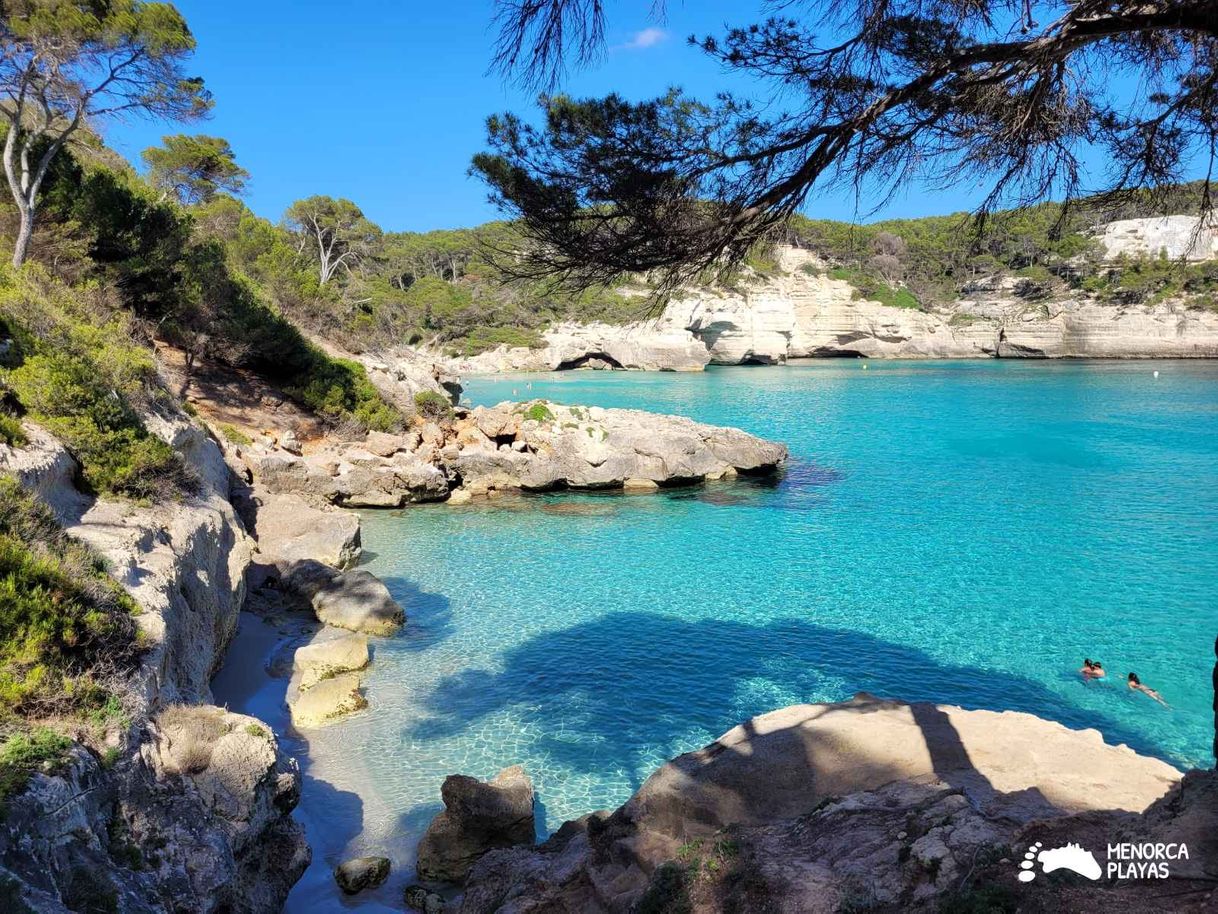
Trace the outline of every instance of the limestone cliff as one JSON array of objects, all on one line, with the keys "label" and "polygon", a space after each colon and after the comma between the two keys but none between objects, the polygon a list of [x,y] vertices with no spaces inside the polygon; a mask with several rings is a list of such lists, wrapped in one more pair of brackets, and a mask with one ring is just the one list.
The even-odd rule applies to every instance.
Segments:
[{"label": "limestone cliff", "polygon": [[0,446],[0,471],[9,472],[52,507],[67,532],[95,549],[142,610],[135,619],[149,647],[127,695],[125,711],[132,723],[126,733],[111,733],[113,754],[105,761],[81,745],[74,747],[70,764],[58,774],[37,774],[25,792],[11,800],[0,831],[0,877],[35,911],[99,910],[161,914],[179,911],[268,913],[277,911],[310,857],[301,827],[289,816],[299,794],[299,771],[261,722],[210,706],[210,682],[237,627],[253,545],[229,501],[230,473],[216,444],[199,426],[177,411],[145,415],[145,425],[175,448],[199,480],[198,493],[152,506],[86,497],[74,487],[76,462],[52,436],[27,422],[28,444],[16,449]]},{"label": "limestone cliff", "polygon": [[[655,319],[621,327],[565,324],[548,331],[544,349],[501,348],[455,364],[457,370],[480,372],[554,370],[580,367],[697,370],[707,364],[779,364],[791,359],[825,357],[916,358],[1218,358],[1218,312],[1178,298],[1151,304],[1118,305],[1102,302],[1084,292],[1043,291],[1016,276],[998,275],[973,281],[953,303],[921,309],[890,306],[863,298],[849,282],[833,277],[830,266],[806,250],[782,246],[776,253],[777,269],[765,275],[747,271],[729,287],[702,288],[678,294]],[[1198,232],[1195,217],[1124,220],[1108,224],[1097,238],[1107,257],[1159,255],[1198,261],[1218,257],[1218,236],[1212,228]]]}]

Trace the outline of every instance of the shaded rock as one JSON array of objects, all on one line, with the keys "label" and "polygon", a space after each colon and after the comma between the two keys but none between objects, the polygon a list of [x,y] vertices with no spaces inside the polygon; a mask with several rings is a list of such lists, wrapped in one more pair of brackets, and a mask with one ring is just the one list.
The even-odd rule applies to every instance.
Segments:
[{"label": "shaded rock", "polygon": [[345,894],[354,895],[368,888],[374,888],[382,884],[388,878],[390,871],[390,860],[379,856],[363,856],[342,862],[334,871],[335,881]]},{"label": "shaded rock", "polygon": [[446,778],[441,791],[445,809],[434,818],[419,845],[417,869],[421,878],[460,883],[477,859],[491,849],[532,844],[535,838],[533,784],[519,765],[503,769],[492,781],[483,782],[469,776],[453,775]]},{"label": "shaded rock", "polygon": [[405,621],[405,611],[392,597],[383,582],[364,569],[337,573],[315,588],[311,596],[311,603],[318,620],[328,625],[374,635],[388,635],[394,633]]},{"label": "shaded rock", "polygon": [[424,914],[443,914],[446,910],[446,903],[440,895],[419,885],[410,885],[404,891],[404,903],[408,909],[418,911]]},{"label": "shaded rock", "polygon": [[304,728],[320,726],[337,718],[367,707],[367,702],[361,691],[361,675],[355,672],[347,672],[322,680],[306,690],[299,692],[288,704],[293,725]]}]

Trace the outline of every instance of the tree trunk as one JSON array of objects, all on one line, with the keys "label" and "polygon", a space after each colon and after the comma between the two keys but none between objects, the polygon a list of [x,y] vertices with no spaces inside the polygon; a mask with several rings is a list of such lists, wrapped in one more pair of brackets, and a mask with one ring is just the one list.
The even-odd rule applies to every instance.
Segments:
[{"label": "tree trunk", "polygon": [[15,268],[20,268],[27,257],[33,229],[34,213],[32,208],[21,208],[20,213],[20,225],[14,248],[12,264]]}]

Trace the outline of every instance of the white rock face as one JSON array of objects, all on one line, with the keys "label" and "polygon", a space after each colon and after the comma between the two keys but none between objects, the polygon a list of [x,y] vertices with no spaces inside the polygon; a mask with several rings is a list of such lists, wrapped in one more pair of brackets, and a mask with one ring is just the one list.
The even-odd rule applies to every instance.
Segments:
[{"label": "white rock face", "polygon": [[[135,618],[150,645],[135,681],[135,732],[129,747],[139,751],[106,768],[95,755],[75,746],[68,769],[53,775],[38,775],[22,795],[10,799],[8,814],[0,825],[0,854],[5,872],[15,874],[27,901],[38,911],[67,912],[63,902],[79,872],[89,872],[94,885],[116,892],[121,910],[135,914],[165,914],[172,910],[266,914],[280,910],[290,888],[307,866],[311,855],[301,827],[289,816],[299,797],[299,772],[294,761],[281,752],[270,729],[255,719],[210,706],[210,679],[235,631],[253,546],[229,502],[230,474],[218,446],[181,414],[144,416],[146,426],[176,448],[200,481],[199,493],[151,506],[86,497],[74,488],[76,462],[52,436],[27,423],[28,444],[20,449],[0,448],[0,466],[50,505],[69,534],[94,548],[143,611]],[[156,864],[135,869],[110,854],[127,846],[155,850]]]},{"label": "white rock face", "polygon": [[458,400],[462,389],[459,380],[447,367],[444,359],[434,359],[417,350],[403,347],[381,352],[363,353],[357,356],[347,356],[360,362],[364,367],[372,384],[395,406],[407,413],[414,411],[414,397],[421,392],[432,391],[442,394],[455,404]]},{"label": "white rock face", "polygon": [[457,371],[468,372],[550,371],[577,368],[610,369],[632,369],[654,371],[701,371],[710,360],[706,347],[690,330],[665,321],[651,320],[620,326],[597,323],[584,325],[567,322],[544,332],[545,347],[537,349],[504,346],[454,364]]},{"label": "white rock face", "polygon": [[1119,220],[1105,224],[1099,238],[1107,259],[1114,259],[1122,255],[1133,257],[1159,257],[1164,255],[1172,260],[1202,261],[1218,257],[1218,227],[1211,222],[1200,228],[1200,220],[1197,216],[1175,215],[1159,217]]},{"label": "white rock face", "polygon": [[[930,311],[893,307],[862,299],[848,282],[830,277],[826,265],[809,251],[786,247],[775,253],[780,270],[769,276],[745,275],[730,288],[692,290],[671,300],[661,317],[644,326],[564,325],[550,332],[545,349],[498,349],[457,365],[464,371],[544,371],[575,367],[695,370],[707,364],[780,364],[790,359],[822,357],[904,358],[1160,358],[1206,358],[1218,356],[1218,313],[1176,301],[1135,305],[1102,304],[1083,295],[1043,300],[1022,298],[1016,276],[981,280],[964,299]],[[1218,257],[1218,229],[1208,228],[1194,239],[1197,220],[1191,216],[1111,222],[1100,237],[1109,255],[1157,256],[1160,249],[1195,260]]]},{"label": "white rock face", "polygon": [[705,425],[683,417],[661,415],[634,410],[570,407],[536,400],[532,405],[503,403],[493,408],[478,407],[460,422],[471,422],[489,438],[509,442],[507,449],[488,451],[481,449],[462,450],[451,469],[462,479],[465,491],[479,496],[493,489],[521,488],[531,490],[624,488],[629,480],[632,490],[654,489],[663,484],[693,483],[739,473],[770,473],[787,459],[787,448],[736,429]]},{"label": "white rock face", "polygon": [[51,506],[68,533],[88,544],[105,558],[114,576],[144,610],[136,619],[152,646],[143,665],[145,701],[192,702],[210,700],[209,681],[235,631],[245,592],[245,573],[254,548],[228,500],[229,470],[216,443],[185,418],[145,417],[149,429],[173,445],[200,479],[199,494],[151,506],[83,497],[74,487],[75,462],[55,439],[27,422],[28,445],[20,449],[0,448],[0,470],[13,473]]}]

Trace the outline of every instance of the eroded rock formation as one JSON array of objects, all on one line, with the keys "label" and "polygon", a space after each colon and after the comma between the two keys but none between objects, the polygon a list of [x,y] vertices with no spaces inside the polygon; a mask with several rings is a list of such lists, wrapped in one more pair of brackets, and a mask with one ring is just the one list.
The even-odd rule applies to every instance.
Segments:
[{"label": "eroded rock formation", "polygon": [[174,446],[200,481],[198,493],[152,506],[88,498],[75,489],[76,463],[56,440],[27,422],[28,444],[18,449],[0,447],[0,465],[54,509],[67,532],[94,548],[142,610],[135,619],[149,647],[127,699],[134,724],[126,734],[114,734],[116,755],[109,765],[81,746],[73,747],[70,764],[55,774],[37,774],[26,791],[10,801],[10,813],[0,825],[0,878],[39,912],[106,910],[155,914],[182,911],[270,914],[278,910],[311,856],[302,831],[290,814],[300,794],[296,764],[281,752],[271,731],[257,720],[212,707],[209,682],[237,628],[253,546],[229,500],[230,473],[215,442],[183,415],[170,413],[145,416],[147,427]]},{"label": "eroded rock formation", "polygon": [[499,771],[494,779],[485,782],[463,775],[450,775],[441,787],[445,809],[433,819],[418,847],[417,871],[422,878],[456,883],[463,880],[475,862],[491,849],[533,844],[535,837],[533,784],[519,765]]},{"label": "eroded rock formation", "polygon": [[[862,297],[846,280],[833,278],[828,265],[808,251],[783,246],[776,253],[778,269],[769,275],[746,273],[730,287],[702,288],[677,295],[656,320],[618,327],[565,325],[550,332],[545,349],[498,349],[458,364],[461,370],[487,372],[595,367],[660,368],[683,365],[692,371],[705,364],[779,364],[791,359],[823,357],[913,358],[1218,358],[1218,312],[1179,300],[1122,305],[1101,302],[1083,292],[1045,295],[1018,276],[982,277],[965,289],[959,301],[925,310],[889,306]],[[1165,249],[1170,257],[1200,260],[1218,256],[1213,229],[1197,234],[1193,216],[1111,222],[1098,239],[1110,255],[1158,256]],[[622,356],[639,338],[649,340],[647,359]]]},{"label": "eroded rock formation", "polygon": [[[1105,743],[1096,731],[1076,731],[1027,715],[888,701],[861,694],[848,703],[795,706],[758,717],[734,729],[704,749],[682,756],[661,767],[626,804],[613,813],[596,813],[566,825],[543,846],[492,851],[475,864],[468,877],[460,912],[623,912],[638,910],[836,912],[844,908],[888,911],[935,910],[946,896],[960,892],[977,868],[996,864],[1030,833],[1050,823],[1102,815],[1124,824],[1180,786],[1181,773],[1163,763]],[[1193,833],[1218,813],[1188,817]],[[1017,865],[1007,858],[1005,879],[1014,886]],[[1160,804],[1151,814],[1168,814]]]},{"label": "eroded rock formation", "polygon": [[328,442],[300,456],[263,444],[237,450],[257,486],[273,497],[291,495],[347,506],[395,506],[451,498],[455,501],[508,490],[651,488],[713,480],[742,473],[764,474],[776,470],[787,459],[787,448],[735,429],[705,425],[685,418],[630,410],[572,407],[537,401],[457,410],[452,418],[437,421],[416,418],[414,427],[399,436],[371,432],[363,442]]}]

